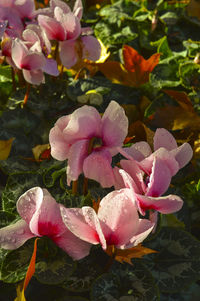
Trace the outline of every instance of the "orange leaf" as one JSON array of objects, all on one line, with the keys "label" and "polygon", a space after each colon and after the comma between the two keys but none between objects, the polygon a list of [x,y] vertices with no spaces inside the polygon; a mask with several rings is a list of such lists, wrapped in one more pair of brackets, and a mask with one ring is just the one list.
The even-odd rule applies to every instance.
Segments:
[{"label": "orange leaf", "polygon": [[153,54],[148,60],[145,60],[143,56],[142,56],[133,48],[127,45],[124,45],[123,50],[124,66],[127,71],[131,72],[130,76],[131,76],[133,82],[134,82],[135,86],[139,86],[149,81],[149,75],[153,70],[155,67],[159,62],[160,54],[158,53]]},{"label": "orange leaf", "polygon": [[37,246],[37,242],[39,238],[36,238],[34,244],[34,248],[30,262],[26,275],[24,282],[24,286],[23,287],[24,291],[25,291],[31,279],[35,272],[35,264],[36,258]]},{"label": "orange leaf", "polygon": [[[126,262],[132,265],[131,259],[134,258],[140,258],[144,256],[145,255],[153,253],[157,253],[157,251],[144,247],[140,244],[138,246],[128,249],[116,249],[115,247],[115,260],[119,261],[121,263]],[[108,246],[106,252],[109,256],[113,257],[113,246]]]},{"label": "orange leaf", "polygon": [[186,93],[182,91],[168,90],[164,90],[164,92],[177,101],[182,108],[191,112],[194,112],[194,109],[191,101],[187,94],[188,93]]}]

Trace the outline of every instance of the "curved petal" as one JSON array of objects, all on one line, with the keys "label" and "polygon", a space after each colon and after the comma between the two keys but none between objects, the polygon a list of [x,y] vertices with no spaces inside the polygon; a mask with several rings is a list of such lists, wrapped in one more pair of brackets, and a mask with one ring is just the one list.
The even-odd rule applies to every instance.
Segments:
[{"label": "curved petal", "polygon": [[147,186],[146,195],[149,196],[156,197],[160,196],[165,193],[169,186],[171,181],[171,172],[166,164],[162,160],[158,158],[154,158],[151,175],[150,174],[149,181],[149,182]]},{"label": "curved petal", "polygon": [[179,165],[179,168],[183,168],[191,159],[193,155],[193,151],[189,143],[184,143],[184,144],[177,148],[170,151],[170,155],[171,153],[175,158]]},{"label": "curved petal", "polygon": [[145,219],[139,219],[139,223],[137,233],[131,238],[129,243],[127,245],[123,246],[123,250],[124,249],[130,248],[136,246],[140,243],[151,233],[153,229],[155,224],[150,221],[151,220]]},{"label": "curved petal", "polygon": [[132,145],[131,147],[123,148],[123,152],[124,151],[134,159],[137,161],[140,161],[151,155],[152,152],[150,147],[148,143],[144,141],[140,141],[142,142],[138,142]]},{"label": "curved petal", "polygon": [[70,40],[66,40],[68,41],[61,42],[59,43],[60,51],[60,58],[63,65],[64,66],[67,68],[70,68],[75,65],[78,59],[78,55],[75,47],[76,43],[76,41]]},{"label": "curved petal", "polygon": [[99,151],[94,151],[88,156],[85,159],[83,163],[83,170],[84,174],[87,178],[92,179],[98,182],[99,182],[102,187],[109,187],[113,186],[115,181],[113,171],[111,165],[112,158],[110,154],[107,150],[103,150]]},{"label": "curved petal", "polygon": [[161,213],[166,214],[172,213],[178,211],[182,208],[183,204],[183,200],[179,197],[175,195],[170,195],[156,198],[148,196],[137,195],[137,199],[140,204],[141,209],[143,210],[142,214],[144,214],[146,210],[151,209],[153,209]]},{"label": "curved petal", "polygon": [[101,118],[99,113],[98,112],[94,107],[85,105],[75,110],[71,115],[71,117],[67,126],[64,130],[63,132],[65,136],[65,140],[72,144],[78,140],[82,139],[86,139],[96,137],[100,137],[101,131]]},{"label": "curved petal", "polygon": [[170,132],[163,128],[158,128],[155,133],[154,138],[154,150],[156,150],[162,147],[165,148],[170,151],[171,150],[175,148],[177,148],[177,144],[175,139],[170,133]]},{"label": "curved petal", "polygon": [[35,236],[30,230],[28,225],[27,224],[24,220],[20,220],[13,224],[12,224],[6,227],[0,229],[0,248],[2,248],[10,250],[16,249],[20,247],[22,245],[29,239]]},{"label": "curved petal", "polygon": [[54,59],[50,59],[46,58],[45,60],[45,64],[42,68],[42,71],[53,76],[57,76],[59,75],[58,66],[57,68],[57,63]]},{"label": "curved petal", "polygon": [[29,70],[33,70],[42,69],[44,66],[46,61],[44,55],[42,53],[36,52],[31,52],[24,56],[21,61],[20,66],[23,69]]},{"label": "curved petal", "polygon": [[23,72],[24,79],[28,82],[34,85],[41,85],[39,84],[44,83],[44,76],[42,71],[40,70],[24,70],[23,68],[22,72]]},{"label": "curved petal", "polygon": [[66,4],[68,3],[66,3],[61,0],[50,0],[50,6],[53,10],[57,7],[61,8],[62,9],[64,13],[68,13],[72,11],[71,10],[69,6]]},{"label": "curved petal", "polygon": [[67,229],[62,235],[54,238],[53,239],[54,242],[67,253],[75,260],[79,260],[89,255],[91,244],[80,239]]},{"label": "curved petal", "polygon": [[106,246],[106,242],[97,216],[96,213],[93,208],[89,207],[75,208],[66,208],[62,205],[60,209],[61,210],[61,214],[63,221],[68,229],[75,235],[79,238],[92,244],[97,244],[101,243],[105,250]]},{"label": "curved petal", "polygon": [[[50,130],[49,137],[49,141],[51,148],[51,153],[52,157],[58,160],[62,161],[67,159],[68,158],[69,150],[71,145],[67,143],[64,139],[64,136],[61,130],[57,124],[55,124],[55,126]],[[64,118],[65,116],[62,118],[63,122],[65,118]]]},{"label": "curved petal", "polygon": [[[121,160],[120,163],[121,167],[130,175],[133,181],[132,182],[132,186],[135,192],[137,193],[141,193],[141,194],[145,192],[146,190],[146,186],[143,180],[144,173],[139,167],[136,161],[134,160]],[[125,181],[125,178],[124,179]]]},{"label": "curved petal", "polygon": [[143,170],[149,175],[151,174],[152,169],[154,160],[162,160],[163,164],[166,164],[168,167],[171,173],[171,176],[174,176],[177,172],[179,170],[179,166],[173,155],[169,151],[164,148],[159,148],[159,149],[150,155],[150,156],[139,162],[138,163],[139,167]]},{"label": "curved petal", "polygon": [[12,59],[17,67],[20,69],[21,69],[21,63],[24,57],[28,54],[28,50],[24,43],[20,39],[16,38],[17,39],[13,40],[12,45],[12,49],[11,53],[12,55]]},{"label": "curved petal", "polygon": [[107,196],[103,198],[100,204],[98,212],[98,217],[101,222],[101,227],[107,243],[109,245],[114,245],[119,246],[128,243],[132,236],[137,233],[139,222],[139,218],[136,207],[132,201],[127,195],[127,189],[120,189],[122,190],[110,192]]},{"label": "curved petal", "polygon": [[79,176],[83,171],[83,164],[84,160],[88,154],[88,150],[89,140],[85,140],[87,139],[78,141],[71,146],[69,150],[68,157],[67,176],[67,182],[69,186],[71,182],[77,180]]},{"label": "curved petal", "polygon": [[[102,126],[103,140],[105,141],[105,145],[110,147],[112,148],[113,147],[122,146],[124,140],[127,134],[128,130],[128,119],[123,108],[116,102],[115,101],[111,101],[104,114],[102,118]],[[115,153],[115,154],[118,153],[117,149]]]},{"label": "curved petal", "polygon": [[83,46],[83,51],[82,58],[84,59],[93,60],[91,61],[96,61],[100,58],[101,52],[101,46],[99,42],[95,37],[91,36],[85,36],[81,37],[81,39],[82,42],[84,47]]},{"label": "curved petal", "polygon": [[46,33],[48,38],[51,40],[64,41],[66,38],[66,34],[64,29],[62,25],[55,19],[48,16],[43,15],[39,15],[38,18],[38,22],[40,26],[44,29]]},{"label": "curved petal", "polygon": [[81,20],[83,12],[83,8],[82,1],[80,0],[76,0],[73,8],[73,14],[78,17],[79,20]]},{"label": "curved petal", "polygon": [[35,212],[40,206],[42,202],[43,198],[43,190],[39,187],[34,187],[25,192],[18,200],[16,204],[17,210],[23,220],[25,220],[28,225],[30,221],[31,221],[32,217]]},{"label": "curved petal", "polygon": [[43,199],[40,205],[35,212],[29,224],[31,230],[35,235],[42,236],[47,236],[51,238],[56,237],[54,236],[59,236],[65,232],[66,228],[63,222],[62,223],[62,218],[60,212],[60,206],[55,200],[48,192],[46,189],[43,189]]},{"label": "curved petal", "polygon": [[64,14],[62,20],[62,25],[65,30],[65,31],[67,34],[67,40],[71,40],[72,39],[74,40],[78,38],[81,33],[81,26],[80,21],[74,14],[70,12],[71,13]]}]

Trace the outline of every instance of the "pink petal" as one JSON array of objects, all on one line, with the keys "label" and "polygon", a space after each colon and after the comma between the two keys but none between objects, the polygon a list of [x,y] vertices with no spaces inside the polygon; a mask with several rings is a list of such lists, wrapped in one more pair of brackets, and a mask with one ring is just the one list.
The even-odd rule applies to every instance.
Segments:
[{"label": "pink petal", "polygon": [[116,166],[113,168],[114,182],[114,186],[116,190],[118,190],[125,187],[124,181],[122,177],[119,172],[120,169]]},{"label": "pink petal", "polygon": [[[64,140],[64,136],[62,132],[58,126],[56,125],[50,130],[49,139],[49,140],[51,148],[51,153],[52,157],[58,160],[62,161],[67,159],[68,158],[69,150],[71,145],[70,145]],[[61,118],[64,119],[65,115]]]},{"label": "pink petal", "polygon": [[152,231],[154,227],[154,223],[153,223],[147,219],[139,219],[139,223],[138,227],[137,232],[130,240],[130,242],[126,245],[122,247],[125,249],[130,248],[136,246],[144,240]]},{"label": "pink petal", "polygon": [[39,37],[38,37],[37,33],[36,33],[32,30],[28,28],[27,29],[23,31],[22,35],[23,39],[31,43],[32,44],[37,43],[35,42],[39,41]]},{"label": "pink petal", "polygon": [[127,195],[127,189],[122,189],[118,191],[114,191],[110,193],[105,197],[101,200],[98,212],[98,217],[101,222],[101,226],[108,245],[115,245],[118,247],[127,243],[128,243],[131,238],[137,231],[139,223],[139,217],[135,205]]},{"label": "pink petal", "polygon": [[23,72],[24,79],[31,84],[36,85],[41,85],[39,84],[44,83],[44,76],[42,71],[40,70],[34,70],[28,71],[30,70],[24,70],[23,68],[22,72]]},{"label": "pink petal", "polygon": [[142,142],[138,142],[132,145],[131,147],[123,148],[123,152],[124,151],[134,159],[137,161],[140,161],[151,155],[152,152],[150,147],[148,143],[144,141],[140,141]]},{"label": "pink petal", "polygon": [[160,196],[165,193],[169,186],[171,181],[171,172],[166,164],[162,160],[158,158],[154,158],[151,175],[150,174],[149,182],[147,188],[146,195],[149,196],[156,197]]},{"label": "pink petal", "polygon": [[67,229],[62,235],[54,238],[53,239],[54,242],[67,253],[75,260],[79,260],[89,255],[91,244],[80,239]]},{"label": "pink petal", "polygon": [[62,205],[60,209],[63,221],[68,229],[75,235],[79,238],[92,244],[97,244],[101,243],[105,250],[106,246],[106,242],[104,236],[102,232],[98,218],[93,208],[89,207],[77,208],[66,208]]},{"label": "pink petal", "polygon": [[101,54],[101,46],[99,42],[95,37],[91,36],[84,36],[80,38],[83,44],[83,59],[89,59],[87,60],[97,61],[99,58]]},{"label": "pink petal", "polygon": [[100,137],[101,131],[101,118],[99,113],[98,112],[94,107],[85,105],[75,110],[71,115],[71,117],[67,126],[64,130],[63,132],[65,136],[65,140],[69,142],[71,144],[81,139],[86,139],[96,137]]},{"label": "pink petal", "polygon": [[50,6],[53,10],[57,7],[61,8],[62,9],[64,13],[68,13],[72,11],[71,10],[69,6],[67,5],[68,4],[60,0],[50,0]]},{"label": "pink petal", "polygon": [[88,154],[88,152],[89,140],[85,140],[87,139],[78,141],[71,146],[68,153],[68,157],[67,176],[67,182],[69,186],[71,182],[77,180],[79,176],[83,171],[83,164],[84,160]]},{"label": "pink petal", "polygon": [[16,2],[15,0],[14,6],[19,14],[20,14],[21,19],[26,18],[30,18],[30,20],[33,16],[33,15],[35,8],[35,4],[34,0],[17,0]]},{"label": "pink petal", "polygon": [[[132,186],[135,192],[137,193],[141,193],[141,194],[146,191],[146,186],[144,182],[143,181],[144,172],[140,169],[135,160],[121,160],[120,163],[121,167],[129,174],[132,179]],[[123,176],[122,173],[121,175]],[[125,181],[125,178],[124,179]]]},{"label": "pink petal", "polygon": [[29,70],[33,70],[42,69],[44,67],[45,63],[45,58],[43,54],[38,52],[30,52],[30,53],[23,57],[21,61],[20,66],[23,69]]},{"label": "pink petal", "polygon": [[53,76],[57,76],[59,75],[58,66],[57,68],[57,63],[54,59],[50,59],[46,58],[46,60],[45,64],[42,69],[43,71],[44,72]]},{"label": "pink petal", "polygon": [[[113,148],[118,146],[122,146],[124,140],[127,134],[128,128],[128,119],[125,114],[124,110],[117,102],[113,101],[111,101],[104,114],[102,118],[102,125],[103,123],[102,129],[103,135],[103,139],[105,142],[106,146]],[[115,153],[115,154],[118,153],[117,149]]]},{"label": "pink petal", "polygon": [[66,34],[64,29],[62,25],[56,20],[50,17],[43,15],[39,15],[38,18],[38,22],[40,26],[44,29],[47,35],[50,40],[64,41],[66,38]]},{"label": "pink petal", "polygon": [[142,170],[143,169],[149,176],[151,174],[154,158],[159,159],[163,161],[163,164],[166,164],[168,167],[171,173],[171,176],[174,176],[177,172],[179,170],[179,166],[173,155],[168,151],[164,148],[160,148],[148,157],[138,163],[138,164]]},{"label": "pink petal", "polygon": [[167,214],[172,213],[178,211],[182,208],[183,202],[181,198],[175,195],[171,195],[160,197],[153,197],[147,196],[137,195],[137,198],[140,204],[142,211],[141,213],[144,214],[146,210],[151,209],[153,209],[160,212],[160,213]]},{"label": "pink petal", "polygon": [[12,58],[14,62],[19,69],[21,69],[21,63],[24,57],[28,54],[28,50],[24,43],[25,42],[23,42],[17,38],[14,41],[13,39],[12,48]]},{"label": "pink petal", "polygon": [[0,229],[0,248],[2,248],[10,250],[19,248],[22,245],[29,239],[35,236],[30,230],[28,225],[27,224],[24,220],[20,220],[13,224],[12,224],[6,227]]},{"label": "pink petal", "polygon": [[80,20],[71,12],[64,15],[63,14],[62,25],[64,29],[67,34],[67,40],[73,39],[74,40],[78,38],[81,33],[81,29]]},{"label": "pink petal", "polygon": [[175,148],[177,148],[177,144],[175,139],[170,133],[170,132],[163,128],[158,128],[155,133],[154,138],[154,150],[156,150],[162,147],[165,148],[170,151],[171,150]]},{"label": "pink petal", "polygon": [[175,158],[179,165],[179,168],[183,168],[191,159],[193,155],[193,151],[189,143],[184,143],[184,144],[177,148],[170,151],[170,155],[171,153]]},{"label": "pink petal", "polygon": [[83,8],[82,1],[80,0],[76,0],[74,6],[73,10],[73,14],[78,17],[79,20],[81,20],[83,12]]},{"label": "pink petal", "polygon": [[78,59],[78,55],[75,47],[76,43],[76,41],[70,40],[66,40],[68,41],[61,42],[59,43],[60,49],[60,58],[63,65],[64,66],[67,68],[70,68],[75,65]]},{"label": "pink petal", "polygon": [[33,215],[33,216],[29,224],[31,230],[35,235],[40,236],[47,236],[51,238],[58,236],[65,232],[66,228],[62,220],[60,212],[60,206],[55,200],[48,192],[46,189],[43,189],[43,197],[42,201]]},{"label": "pink petal", "polygon": [[35,212],[41,205],[43,197],[43,190],[39,187],[34,187],[25,192],[18,200],[16,204],[17,210],[23,220],[25,220],[28,225],[32,218],[32,217]]},{"label": "pink petal", "polygon": [[107,150],[103,150],[99,151],[94,151],[88,156],[85,159],[83,163],[83,171],[86,178],[92,179],[98,182],[99,182],[102,187],[110,187],[114,185],[114,177],[111,165],[112,158],[110,154]]}]

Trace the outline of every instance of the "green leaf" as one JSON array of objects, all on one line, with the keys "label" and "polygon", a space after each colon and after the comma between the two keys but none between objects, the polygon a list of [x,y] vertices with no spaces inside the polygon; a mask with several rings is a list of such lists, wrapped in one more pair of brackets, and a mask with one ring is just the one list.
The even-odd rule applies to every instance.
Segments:
[{"label": "green leaf", "polygon": [[149,242],[145,243],[145,246],[149,247],[159,252],[153,255],[149,255],[147,259],[153,275],[155,278],[159,288],[163,292],[178,292],[182,290],[193,282],[200,277],[200,242],[196,239],[189,233],[181,229],[177,228],[173,228],[163,227],[156,237],[156,239]]},{"label": "green leaf", "polygon": [[179,72],[182,85],[188,89],[198,89],[200,84],[200,65],[196,64],[192,62],[186,62],[182,64],[181,64],[179,68]]},{"label": "green leaf", "polygon": [[91,293],[91,301],[105,301],[109,300],[108,298],[115,300],[139,300],[137,301],[148,300],[148,301],[155,300],[153,301],[159,300],[159,295],[157,287],[151,274],[145,267],[145,266],[141,264],[139,260],[133,260],[133,266],[127,263],[122,264],[115,262],[111,268],[109,273],[104,274],[95,281],[92,288]]},{"label": "green leaf", "polygon": [[4,227],[10,224],[16,217],[15,215],[9,212],[4,211],[0,210],[0,228]]},{"label": "green leaf", "polygon": [[36,173],[27,172],[25,173],[17,173],[10,176],[9,177],[5,188],[2,194],[2,206],[4,211],[7,211],[12,213],[16,212],[16,203],[18,199],[24,192],[33,187],[38,186],[42,186],[42,181],[41,176]]},{"label": "green leaf", "polygon": [[36,266],[35,276],[39,282],[46,284],[57,284],[61,283],[68,277],[72,274],[76,267],[76,264],[74,260],[65,252],[56,246],[50,239],[44,238],[38,243],[39,248]]},{"label": "green leaf", "polygon": [[62,167],[67,164],[65,163],[56,162],[58,163],[57,164],[52,166],[44,172],[43,177],[43,181],[46,187],[49,187],[47,188],[53,187],[57,179],[61,177],[64,174],[66,174],[66,167]]}]

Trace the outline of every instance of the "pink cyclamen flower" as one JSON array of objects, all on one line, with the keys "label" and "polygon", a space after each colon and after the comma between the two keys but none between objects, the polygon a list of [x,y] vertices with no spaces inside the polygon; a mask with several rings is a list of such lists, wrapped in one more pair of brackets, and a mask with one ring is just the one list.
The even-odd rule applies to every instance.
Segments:
[{"label": "pink cyclamen flower", "polygon": [[89,207],[75,208],[69,208],[61,207],[61,215],[66,226],[79,238],[93,244],[101,244],[103,249],[106,250],[107,246],[113,245],[120,249],[130,248],[139,244],[147,237],[154,227],[154,223],[153,223],[147,219],[140,219],[136,208],[130,197],[129,189],[123,189],[111,192],[101,200],[99,209],[97,215],[93,208]]},{"label": "pink cyclamen flower", "polygon": [[118,148],[122,146],[128,130],[128,120],[122,107],[114,101],[111,101],[102,118],[96,109],[93,107],[86,105],[78,109],[70,115],[60,117],[50,132],[49,139],[51,147],[51,155],[56,159],[62,161],[68,159],[67,176],[68,186],[70,182],[78,179],[79,175],[83,172],[86,177],[95,180],[100,183],[102,187],[111,187],[114,183],[114,178],[111,165],[112,157],[118,153]]},{"label": "pink cyclamen flower", "polygon": [[40,83],[44,83],[44,77],[43,72],[45,72],[54,76],[58,76],[59,72],[58,73],[57,65],[55,61],[51,59],[46,59],[46,58],[41,51],[40,41],[36,42],[29,50],[28,48],[23,41],[17,38],[12,43],[12,53],[11,57],[17,68],[21,69],[23,73],[23,75],[26,81],[30,83],[35,85],[39,85]]},{"label": "pink cyclamen flower", "polygon": [[[182,208],[183,202],[181,198],[179,196],[175,195],[160,196],[156,197],[150,195],[144,194],[142,194],[136,190],[137,185],[133,178],[124,170],[119,170],[124,182],[124,186],[128,189],[130,189],[132,200],[136,205],[140,213],[140,214],[145,215],[146,211],[152,209],[161,213],[166,214],[173,213],[180,210]],[[159,186],[159,181],[158,184]]]},{"label": "pink cyclamen flower", "polygon": [[29,239],[33,237],[39,237],[46,236],[53,240],[56,244],[66,252],[73,258],[77,260],[89,255],[90,245],[87,243],[79,239],[68,230],[62,220],[60,212],[60,204],[56,203],[55,199],[51,196],[47,190],[39,187],[34,187],[23,194],[17,201],[17,210],[22,219],[21,219],[15,223],[0,229],[0,247],[6,249],[10,249],[10,250],[18,248],[22,245]]}]

